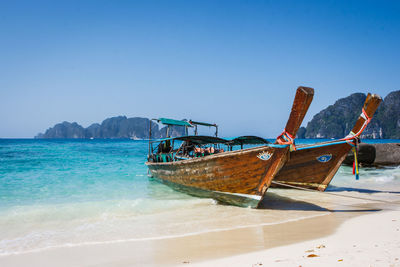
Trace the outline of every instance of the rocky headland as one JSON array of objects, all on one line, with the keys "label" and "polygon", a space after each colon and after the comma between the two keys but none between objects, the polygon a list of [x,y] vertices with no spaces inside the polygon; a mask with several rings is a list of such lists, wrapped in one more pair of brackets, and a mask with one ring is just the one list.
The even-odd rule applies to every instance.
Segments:
[{"label": "rocky headland", "polygon": [[[325,109],[316,114],[310,122],[308,122],[307,127],[302,127],[297,134],[298,138],[341,138],[345,136],[350,132],[361,112],[362,107],[366,98],[366,95],[362,93],[355,93],[347,97],[337,100],[334,104],[329,106]],[[400,139],[400,90],[389,93],[384,99],[370,123],[361,136],[361,138],[377,139]]]}]

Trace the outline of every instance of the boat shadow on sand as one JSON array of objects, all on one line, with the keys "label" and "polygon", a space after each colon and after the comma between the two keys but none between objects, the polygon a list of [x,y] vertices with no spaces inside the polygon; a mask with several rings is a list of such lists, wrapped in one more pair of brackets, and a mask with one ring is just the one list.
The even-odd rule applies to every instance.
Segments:
[{"label": "boat shadow on sand", "polygon": [[[316,204],[311,203],[304,201],[297,200],[287,197],[276,194],[277,193],[267,192],[263,200],[260,204],[258,208],[261,209],[286,210],[296,210],[311,211],[334,212],[374,212],[383,210],[379,208],[367,208],[353,205],[347,209],[333,209],[325,208]],[[341,206],[339,203],[337,206]]]},{"label": "boat shadow on sand", "polygon": [[396,194],[400,194],[400,191],[393,191],[377,190],[358,188],[346,187],[342,187],[334,186],[330,185],[326,190],[326,192],[352,192],[367,193],[371,194],[372,193],[385,193]]}]

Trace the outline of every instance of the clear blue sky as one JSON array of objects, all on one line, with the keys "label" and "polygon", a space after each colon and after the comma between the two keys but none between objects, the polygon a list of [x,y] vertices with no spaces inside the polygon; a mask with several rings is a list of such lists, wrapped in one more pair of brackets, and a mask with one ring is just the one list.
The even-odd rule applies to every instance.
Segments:
[{"label": "clear blue sky", "polygon": [[355,92],[373,92],[385,96],[391,91],[400,89],[400,1],[158,1],[17,1],[0,1],[0,138],[15,137],[31,137],[62,121],[77,122],[85,127],[111,116],[122,115],[128,116],[185,118],[219,123],[222,136],[253,134],[275,138],[285,126],[297,85],[304,85],[316,88],[314,99],[305,122],[309,121],[316,113],[340,98]]}]

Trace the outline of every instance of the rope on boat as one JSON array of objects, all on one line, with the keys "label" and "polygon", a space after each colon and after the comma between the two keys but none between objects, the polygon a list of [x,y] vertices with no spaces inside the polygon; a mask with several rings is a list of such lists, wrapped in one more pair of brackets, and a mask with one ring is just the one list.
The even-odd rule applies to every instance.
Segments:
[{"label": "rope on boat", "polygon": [[340,140],[351,140],[355,138],[353,137],[359,137],[364,130],[370,122],[372,118],[368,117],[368,116],[364,108],[362,108],[362,114],[361,112],[360,117],[364,119],[364,122],[362,126],[358,132],[357,133],[353,133],[352,130],[349,135],[342,139]]},{"label": "rope on boat", "polygon": [[359,180],[359,172],[357,156],[358,152],[357,154],[357,148],[356,146],[352,148],[354,154],[353,169],[353,174],[355,175],[355,179],[358,180]]},{"label": "rope on boat", "polygon": [[[295,148],[295,150],[301,150],[313,148],[329,146],[339,144],[346,143],[353,147],[357,146],[358,141],[356,141],[365,129],[369,123],[370,123],[371,119],[367,114],[364,108],[362,108],[362,112],[359,116],[364,119],[364,122],[360,129],[357,133],[352,132],[344,138],[335,140],[325,143],[321,143],[319,144],[300,147]],[[277,138],[282,137],[286,140],[287,140],[285,137],[287,132],[285,131]],[[285,142],[290,144],[290,138],[288,138],[289,142]]]},{"label": "rope on boat", "polygon": [[[288,133],[285,128],[284,131],[278,136],[276,140],[277,140],[278,144],[283,145],[289,145],[291,151],[296,151],[295,141],[294,140],[295,138],[289,133]],[[282,141],[281,138],[285,140],[286,141]]]},{"label": "rope on boat", "polygon": [[286,184],[274,181],[271,182],[274,184],[275,184],[286,187],[303,190],[306,191],[314,192],[331,195],[338,196],[346,198],[349,198],[363,200],[379,202],[393,204],[398,204],[393,202],[384,200],[374,199],[367,198],[354,196],[348,196],[331,192],[324,192],[307,188]]}]

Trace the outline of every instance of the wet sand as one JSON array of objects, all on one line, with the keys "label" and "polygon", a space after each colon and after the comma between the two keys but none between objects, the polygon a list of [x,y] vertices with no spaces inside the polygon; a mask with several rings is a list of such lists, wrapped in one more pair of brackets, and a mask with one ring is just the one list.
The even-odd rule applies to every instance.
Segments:
[{"label": "wet sand", "polygon": [[[0,257],[0,266],[125,266],[194,265],[198,264],[206,266],[252,266],[257,263],[266,264],[296,264],[301,262],[308,263],[307,250],[314,249],[322,243],[330,244],[328,248],[332,248],[331,244],[337,244],[337,240],[343,240],[344,244],[357,243],[349,233],[356,232],[358,236],[368,236],[372,230],[377,243],[384,242],[390,246],[398,244],[400,236],[384,234],[385,240],[379,240],[380,232],[375,229],[384,229],[383,225],[398,225],[400,218],[399,211],[384,212],[389,209],[395,209],[399,205],[355,200],[346,200],[324,194],[315,196],[316,193],[295,193],[288,190],[276,190],[280,195],[272,193],[266,198],[263,213],[272,210],[280,210],[284,212],[302,211],[307,212],[314,211],[314,217],[276,224],[253,226],[229,230],[216,231],[179,237],[154,240],[130,241],[48,249],[40,251]],[[286,196],[297,194],[299,200],[295,200]],[[332,250],[335,259],[343,256]],[[395,254],[400,248],[390,247]],[[371,254],[367,247],[363,253]],[[311,259],[324,257],[319,255]],[[387,216],[396,220],[392,222]],[[389,258],[394,261],[393,257]]]},{"label": "wet sand", "polygon": [[92,245],[77,247],[52,249],[36,252],[1,257],[0,266],[24,266],[28,265],[43,266],[73,266],[82,265],[89,266],[93,265],[108,266],[155,265],[172,265],[197,262],[251,252],[289,244],[332,234],[338,225],[347,217],[352,215],[347,213],[342,215],[333,214],[281,224],[258,227],[252,227],[225,231],[213,232],[191,236],[158,240],[128,242],[109,244]]}]

